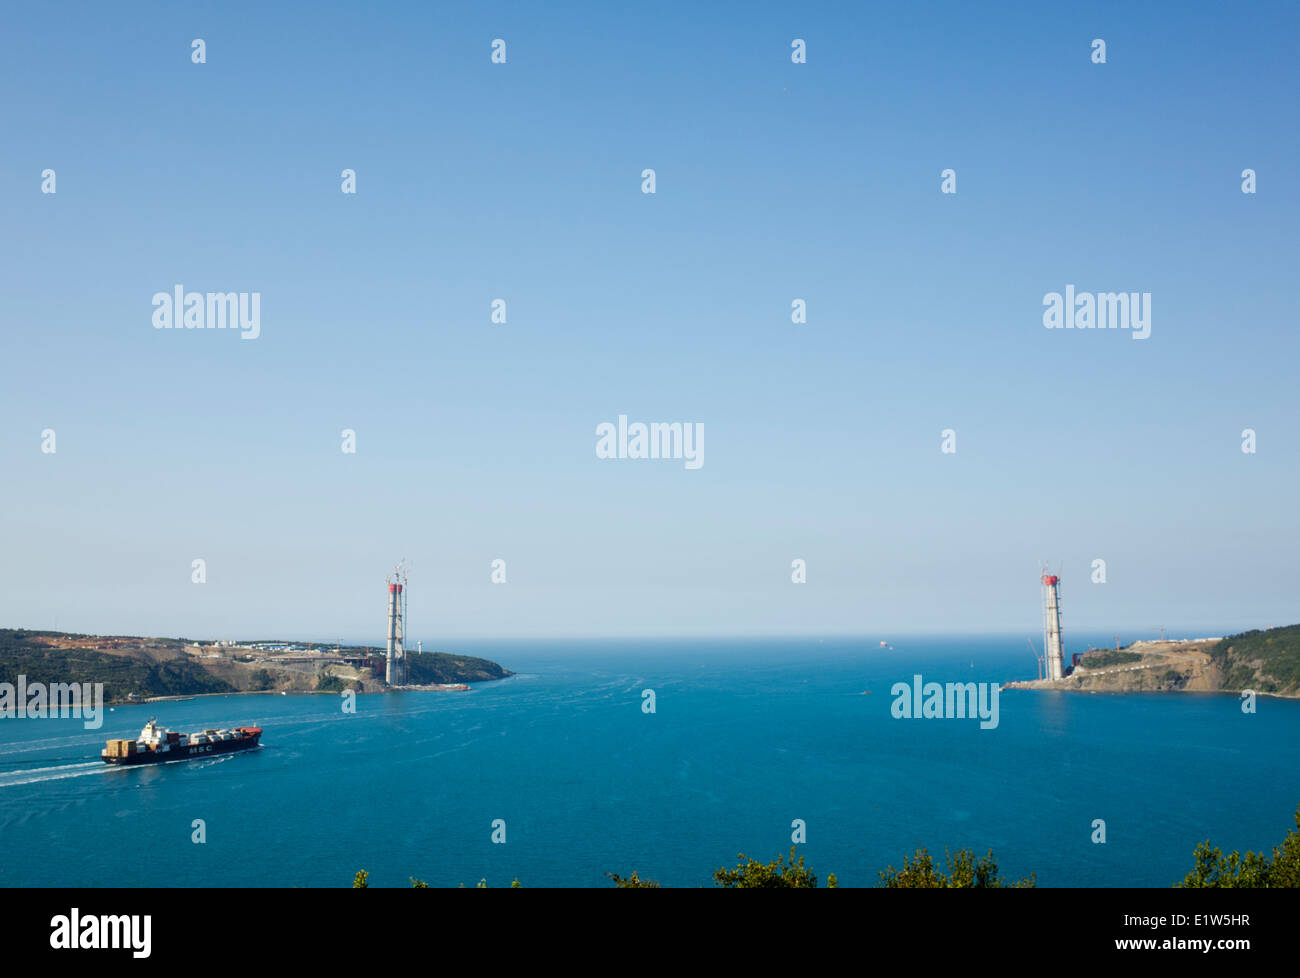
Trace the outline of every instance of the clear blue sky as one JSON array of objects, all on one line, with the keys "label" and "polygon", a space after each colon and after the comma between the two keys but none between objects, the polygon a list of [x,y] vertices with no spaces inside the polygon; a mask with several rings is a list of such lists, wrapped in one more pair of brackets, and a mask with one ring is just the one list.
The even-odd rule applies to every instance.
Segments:
[{"label": "clear blue sky", "polygon": [[[1066,630],[1217,632],[1299,621],[1296,263],[1300,13],[1294,5],[821,4],[317,4],[8,5],[0,15],[0,363],[0,624],[97,632],[383,640],[384,576],[401,556],[411,559],[410,629],[428,647],[459,636],[865,633],[1038,629],[1037,560],[1062,562]],[[262,337],[151,328],[151,296],[178,283],[191,290],[261,292]],[[1041,297],[1070,283],[1082,291],[1152,292],[1152,335],[1045,330]],[[595,427],[618,418],[704,424],[705,465],[595,458]],[[508,325],[488,322],[493,298],[508,301]],[[492,559],[506,559],[509,584],[490,584]],[[807,325],[790,323],[791,299],[808,301]],[[792,559],[808,561],[808,584],[790,584]],[[791,39],[807,40],[808,64],[791,64]],[[956,169],[958,194],[940,194],[942,169]],[[1107,560],[1107,584],[1089,583],[1092,559]],[[942,429],[957,430],[957,454],[939,452]],[[340,452],[341,429],[357,430],[357,454]],[[207,560],[208,583],[190,583],[192,559]],[[340,193],[342,169],[357,171],[357,195]],[[206,40],[207,64],[190,63],[191,39]],[[1091,39],[1107,41],[1107,64],[1090,62]],[[1244,427],[1257,430],[1257,454],[1240,452]],[[57,171],[57,194],[39,192],[43,169]],[[1258,194],[1240,193],[1246,167],[1258,172]],[[657,194],[640,193],[645,167],[657,170]],[[496,37],[508,42],[505,66],[488,59]],[[44,428],[56,430],[57,454],[39,451]]]}]

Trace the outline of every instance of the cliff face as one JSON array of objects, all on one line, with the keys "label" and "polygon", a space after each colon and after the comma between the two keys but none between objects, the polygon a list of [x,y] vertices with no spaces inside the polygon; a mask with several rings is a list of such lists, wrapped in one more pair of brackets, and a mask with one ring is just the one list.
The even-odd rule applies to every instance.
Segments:
[{"label": "cliff face", "polygon": [[0,682],[15,683],[21,674],[30,683],[102,682],[107,702],[121,702],[131,693],[141,696],[154,696],[228,692],[236,688],[184,654],[182,640],[126,637],[83,636],[0,628]]},{"label": "cliff face", "polygon": [[1233,692],[1245,690],[1295,697],[1300,695],[1300,625],[1253,632],[1227,638],[1174,641],[1138,641],[1120,650],[1092,650],[1083,656],[1078,667],[1068,676],[1059,681],[1037,680],[1007,683],[1005,688],[1074,690],[1100,692],[1153,692],[1168,691]]},{"label": "cliff face", "polygon": [[1221,673],[1212,660],[1210,652],[1217,640],[1174,642],[1145,641],[1133,643],[1118,653],[1107,649],[1086,653],[1072,674],[1060,683],[1065,686],[1096,691],[1126,692],[1141,691],[1195,691],[1208,692],[1221,690]]}]

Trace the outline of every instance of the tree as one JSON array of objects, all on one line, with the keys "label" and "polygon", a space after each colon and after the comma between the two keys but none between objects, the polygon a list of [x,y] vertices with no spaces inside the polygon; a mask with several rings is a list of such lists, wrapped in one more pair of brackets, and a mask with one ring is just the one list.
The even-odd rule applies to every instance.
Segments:
[{"label": "tree", "polygon": [[735,870],[720,868],[713,873],[715,885],[724,888],[817,888],[817,877],[805,867],[802,856],[796,857],[796,847],[792,846],[790,852],[790,863],[786,865],[782,856],[767,865],[748,858],[742,853],[738,855],[739,862]]},{"label": "tree", "polygon": [[613,873],[606,873],[605,875],[612,879],[617,888],[661,888],[659,882],[640,879],[635,869],[630,876],[625,878]]},{"label": "tree", "polygon": [[368,872],[363,870],[355,875],[352,888],[369,888],[368,881]]},{"label": "tree", "polygon": [[1176,888],[1292,888],[1300,886],[1300,805],[1295,815],[1296,830],[1289,831],[1280,846],[1273,848],[1271,855],[1249,851],[1242,855],[1235,850],[1226,858],[1218,847],[1212,847],[1208,838],[1194,850],[1194,868]]},{"label": "tree", "polygon": [[321,673],[316,682],[315,689],[318,692],[341,692],[344,688],[344,682],[342,678],[326,671]]},{"label": "tree", "polygon": [[933,859],[925,848],[920,848],[910,858],[905,856],[903,869],[897,870],[890,866],[878,874],[885,888],[1000,888],[1007,887],[1024,888],[1036,886],[1034,875],[1009,884],[1001,878],[991,848],[985,856],[977,859],[970,849],[959,849],[955,854],[945,849],[948,871],[944,873],[937,870]]}]

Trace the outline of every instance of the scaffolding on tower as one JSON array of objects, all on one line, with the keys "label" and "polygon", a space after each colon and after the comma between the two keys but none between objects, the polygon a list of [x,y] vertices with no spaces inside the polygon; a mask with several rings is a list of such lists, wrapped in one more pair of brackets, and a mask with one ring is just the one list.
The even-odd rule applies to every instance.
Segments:
[{"label": "scaffolding on tower", "polygon": [[1047,678],[1051,680],[1058,680],[1064,677],[1064,659],[1063,638],[1061,626],[1061,609],[1059,588],[1061,576],[1051,574],[1045,566],[1040,564],[1040,580],[1042,587],[1042,602],[1044,641],[1044,655],[1046,660]]},{"label": "scaffolding on tower", "polygon": [[386,579],[388,590],[388,613],[386,681],[391,686],[407,685],[409,679],[408,668],[404,647],[404,639],[406,628],[406,590],[408,563],[404,558]]}]

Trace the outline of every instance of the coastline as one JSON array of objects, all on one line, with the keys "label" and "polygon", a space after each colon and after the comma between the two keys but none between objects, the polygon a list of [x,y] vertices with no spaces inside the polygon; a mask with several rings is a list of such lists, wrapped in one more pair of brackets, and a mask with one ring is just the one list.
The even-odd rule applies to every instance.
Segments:
[{"label": "coastline", "polygon": [[1140,640],[1121,648],[1092,649],[1077,655],[1068,673],[1060,679],[1038,678],[1006,682],[1002,688],[1009,690],[1052,690],[1093,693],[1219,693],[1239,696],[1245,692],[1284,699],[1300,699],[1300,689],[1252,689],[1252,685],[1275,687],[1286,680],[1268,673],[1263,662],[1248,658],[1244,663],[1232,661],[1230,646],[1226,658],[1221,650],[1224,640],[1219,638]]},{"label": "coastline", "polygon": [[[254,695],[317,696],[339,696],[339,691],[316,690],[232,690],[223,692],[169,695],[135,700],[121,700],[106,704],[111,706],[130,705],[142,705],[165,702],[174,702],[213,697]],[[418,686],[412,685],[372,690],[355,690],[356,695],[397,693],[402,692],[450,692],[471,691],[472,687],[467,684],[432,684]]]},{"label": "coastline", "polygon": [[[1012,680],[1001,684],[1000,689],[1004,691],[1012,690],[1021,691],[1057,691],[1070,693],[1112,695],[1120,696],[1141,693],[1155,694],[1160,693],[1206,695],[1219,695],[1239,697],[1245,690],[1217,689],[1105,689],[1093,688],[1070,682],[1068,677],[1059,681],[1043,680]],[[1266,697],[1287,700],[1300,700],[1300,693],[1275,692],[1255,690],[1254,695],[1258,697]]]}]

